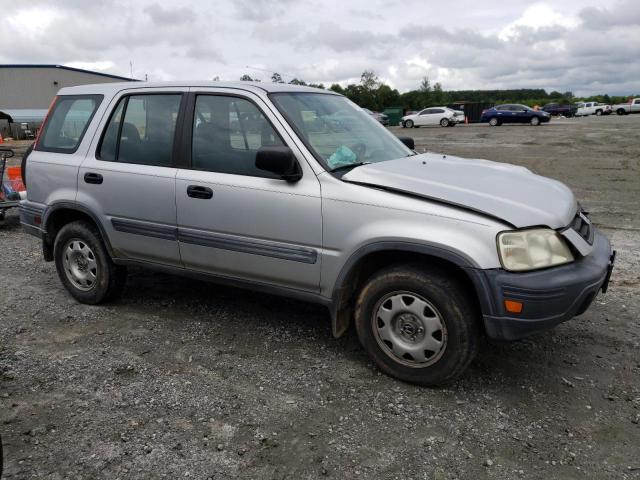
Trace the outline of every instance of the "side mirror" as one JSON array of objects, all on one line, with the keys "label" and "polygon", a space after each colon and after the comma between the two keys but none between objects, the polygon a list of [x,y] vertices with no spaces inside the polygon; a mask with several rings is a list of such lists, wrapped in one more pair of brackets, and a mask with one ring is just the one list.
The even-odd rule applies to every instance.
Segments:
[{"label": "side mirror", "polygon": [[299,166],[295,155],[289,147],[268,146],[259,148],[257,152],[255,164],[256,168],[273,173],[279,176],[283,179],[289,182],[297,182],[303,176]]},{"label": "side mirror", "polygon": [[413,138],[411,137],[398,137],[399,140],[406,146],[412,150],[416,149],[415,148],[415,143]]}]

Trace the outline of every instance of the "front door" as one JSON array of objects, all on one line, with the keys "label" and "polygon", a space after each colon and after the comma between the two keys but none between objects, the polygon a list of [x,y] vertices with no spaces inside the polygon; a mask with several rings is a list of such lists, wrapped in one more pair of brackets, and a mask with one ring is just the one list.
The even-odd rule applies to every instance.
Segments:
[{"label": "front door", "polygon": [[[183,263],[186,268],[212,274],[314,292],[319,291],[322,231],[320,189],[318,180],[284,129],[274,127],[279,121],[259,97],[248,93],[241,95],[225,89],[212,89],[195,92],[191,95],[192,118],[185,120],[191,123],[190,168],[179,169],[176,180],[176,197],[179,245]],[[262,146],[285,146],[291,147],[297,157],[303,173],[302,178],[293,184],[255,167],[256,152]]]},{"label": "front door", "polygon": [[93,145],[79,170],[77,202],[97,214],[117,257],[177,266],[181,265],[177,240],[175,192],[175,178],[177,171],[173,163],[174,138],[182,98],[186,96],[186,92],[151,93],[147,90],[123,95],[113,101],[113,112],[100,129],[101,135],[96,135]]}]

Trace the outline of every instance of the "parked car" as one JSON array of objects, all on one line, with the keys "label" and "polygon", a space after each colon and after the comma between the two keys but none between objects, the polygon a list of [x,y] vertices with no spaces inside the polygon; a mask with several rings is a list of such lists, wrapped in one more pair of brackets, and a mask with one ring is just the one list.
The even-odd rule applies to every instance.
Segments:
[{"label": "parked car", "polygon": [[539,110],[535,110],[527,106],[518,104],[503,104],[482,111],[480,122],[487,122],[492,126],[498,126],[507,123],[529,123],[536,126],[542,123],[549,122],[550,118],[550,114],[544,111]]},{"label": "parked car", "polygon": [[604,115],[608,115],[613,111],[610,105],[603,104],[596,102],[584,102],[577,104],[577,108],[575,116],[584,116],[595,115],[599,116]]},{"label": "parked car", "polygon": [[634,113],[640,113],[640,98],[635,98],[624,104],[617,104],[612,106],[612,110],[616,112],[619,115],[624,115]]},{"label": "parked car", "polygon": [[[328,307],[334,336],[340,337],[353,321],[360,342],[381,370],[402,380],[430,386],[449,382],[462,374],[476,354],[481,335],[510,341],[556,325],[584,312],[601,290],[606,292],[614,261],[609,240],[593,226],[567,186],[519,166],[416,152],[411,138],[398,139],[343,96],[329,91],[278,83],[135,83],[64,87],[56,97],[26,165],[27,197],[19,206],[23,229],[41,239],[44,260],[53,261],[62,285],[80,303],[99,304],[114,298],[124,289],[128,266],[139,266],[317,302]],[[246,115],[260,122],[258,133],[246,130],[242,121],[231,122]],[[328,117],[348,118],[350,128],[333,130]],[[67,130],[67,123],[81,112],[85,119],[81,128]]]},{"label": "parked car", "polygon": [[464,123],[464,113],[447,107],[441,106],[443,107],[432,107],[424,109],[418,113],[407,115],[401,118],[401,125],[405,128],[410,128],[422,126],[437,125],[444,127],[452,127],[459,123]]},{"label": "parked car", "polygon": [[389,126],[389,120],[388,116],[382,113],[376,112],[374,112],[368,109],[364,108],[363,109],[364,111],[370,115],[380,123],[385,126]]},{"label": "parked car", "polygon": [[577,109],[575,105],[564,104],[552,103],[548,103],[542,107],[542,110],[548,113],[553,116],[558,116],[573,117]]}]

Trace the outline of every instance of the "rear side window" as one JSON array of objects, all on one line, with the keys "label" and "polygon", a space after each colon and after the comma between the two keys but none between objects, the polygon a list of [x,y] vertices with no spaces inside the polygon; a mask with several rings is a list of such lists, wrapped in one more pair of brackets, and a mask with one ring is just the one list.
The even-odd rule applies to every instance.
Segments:
[{"label": "rear side window", "polygon": [[98,107],[103,99],[103,95],[73,95],[57,97],[52,109],[48,116],[43,131],[34,150],[62,153],[75,153]]},{"label": "rear side window", "polygon": [[178,114],[182,97],[182,94],[155,94],[151,95],[134,95],[123,97],[118,103],[105,130],[97,155],[100,160],[160,166],[172,166],[172,153]]}]

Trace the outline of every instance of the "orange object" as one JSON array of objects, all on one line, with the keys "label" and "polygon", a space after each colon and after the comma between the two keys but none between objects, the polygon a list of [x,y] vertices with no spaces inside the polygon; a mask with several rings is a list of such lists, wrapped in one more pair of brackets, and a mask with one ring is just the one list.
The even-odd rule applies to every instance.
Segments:
[{"label": "orange object", "polygon": [[18,192],[26,190],[25,186],[22,179],[21,170],[21,166],[14,166],[10,167],[7,167],[6,172],[6,177],[11,187],[14,191]]},{"label": "orange object", "polygon": [[514,313],[521,313],[523,309],[523,304],[520,302],[512,300],[504,300],[504,305],[507,312]]},{"label": "orange object", "polygon": [[4,140],[1,134],[0,135],[0,144],[4,143]]}]

